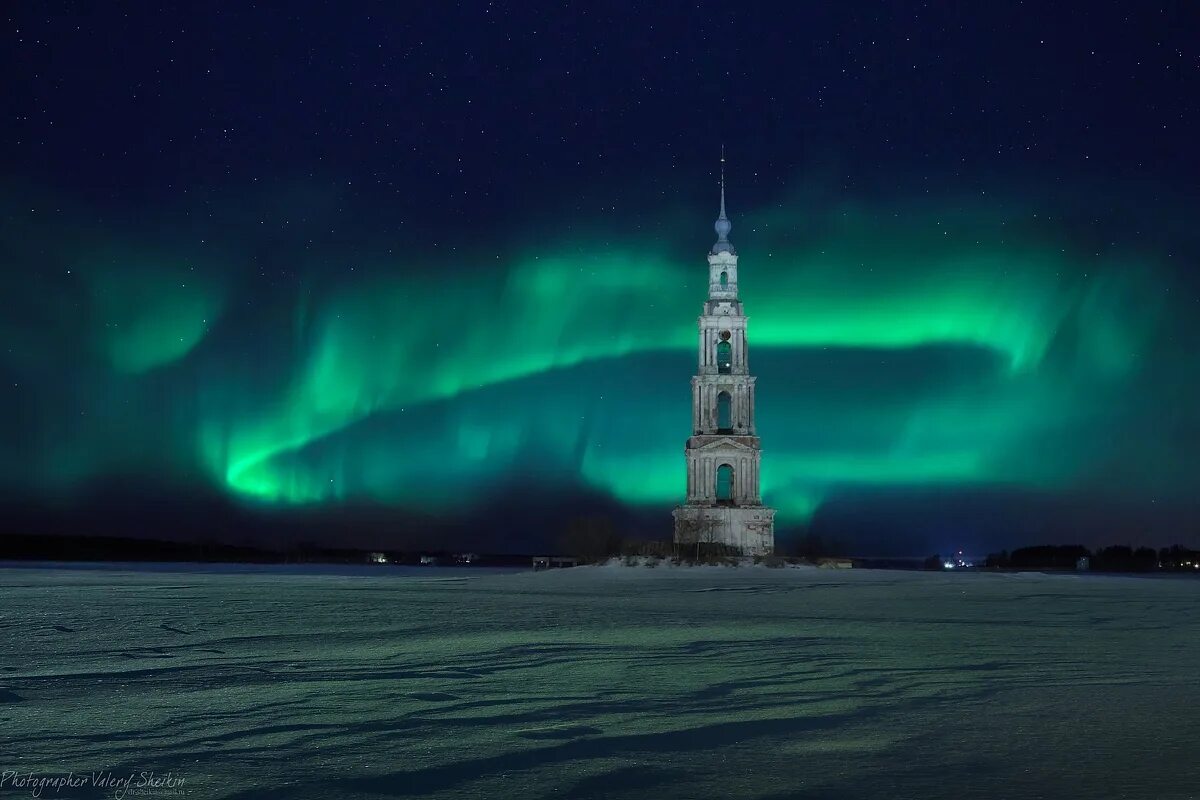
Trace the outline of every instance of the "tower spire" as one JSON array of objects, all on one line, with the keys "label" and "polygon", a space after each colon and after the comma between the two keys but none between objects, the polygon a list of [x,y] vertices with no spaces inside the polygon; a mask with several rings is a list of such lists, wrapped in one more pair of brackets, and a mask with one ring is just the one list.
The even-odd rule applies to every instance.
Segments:
[{"label": "tower spire", "polygon": [[714,228],[718,236],[718,240],[712,249],[711,253],[727,252],[734,253],[734,249],[728,238],[732,226],[726,214],[725,203],[725,160],[724,147],[722,143],[720,164],[721,188],[720,214],[714,226]]},{"label": "tower spire", "polygon": [[721,181],[721,188],[720,219],[726,219],[725,202],[725,149],[723,143],[721,149],[720,167]]}]

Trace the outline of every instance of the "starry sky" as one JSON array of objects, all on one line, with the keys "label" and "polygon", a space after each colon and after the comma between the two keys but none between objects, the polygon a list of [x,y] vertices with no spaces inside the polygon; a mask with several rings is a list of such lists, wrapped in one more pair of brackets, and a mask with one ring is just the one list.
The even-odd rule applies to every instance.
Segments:
[{"label": "starry sky", "polygon": [[0,503],[10,531],[89,532],[282,544],[296,539],[518,550],[551,541],[578,515],[604,516],[629,535],[670,537],[670,507],[682,500],[697,317],[704,299],[722,143],[758,399],[764,500],[779,509],[779,539],[818,535],[860,555],[989,550],[1042,542],[1200,544],[1200,284],[1199,13],[1188,3],[491,3],[297,3],[285,4],[18,4],[4,13],[5,124],[0,127]]}]

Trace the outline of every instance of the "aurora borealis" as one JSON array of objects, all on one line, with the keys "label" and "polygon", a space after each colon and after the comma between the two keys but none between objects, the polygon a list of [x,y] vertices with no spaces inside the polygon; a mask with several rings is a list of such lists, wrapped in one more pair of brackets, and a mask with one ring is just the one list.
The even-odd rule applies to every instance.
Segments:
[{"label": "aurora borealis", "polygon": [[[890,551],[1037,539],[1196,541],[1200,391],[1195,164],[1174,128],[1196,118],[1196,43],[1154,56],[1176,72],[1138,78],[1158,91],[1143,100],[1126,83],[1082,81],[1072,65],[1089,48],[1083,32],[1056,29],[1058,54],[1015,68],[1010,54],[969,54],[981,31],[931,37],[916,75],[876,76],[868,22],[817,12],[807,68],[825,76],[794,88],[774,70],[786,47],[752,48],[767,21],[751,13],[730,41],[663,48],[696,70],[663,74],[661,92],[683,95],[652,109],[642,104],[634,75],[657,57],[623,45],[615,53],[569,56],[549,44],[535,66],[520,47],[493,44],[530,23],[519,11],[449,38],[450,18],[476,13],[462,8],[376,29],[364,14],[276,22],[255,12],[181,20],[183,33],[160,42],[166,19],[84,20],[69,9],[12,26],[22,117],[6,137],[0,369],[5,447],[0,459],[2,494],[25,509],[68,505],[114,482],[217,495],[268,514],[367,506],[429,518],[473,519],[500,496],[537,508],[580,493],[651,520],[682,498],[694,339],[716,206],[714,174],[719,137],[730,147],[730,204],[758,387],[765,501],[780,509],[780,528],[813,525],[853,540],[865,517],[898,537]],[[72,31],[74,24],[142,33],[133,54],[84,77],[78,67],[113,44]],[[716,127],[700,130],[687,102],[713,91],[727,98]],[[896,498],[943,498],[954,514],[905,516]],[[544,83],[580,86],[576,108],[541,101]],[[1086,139],[1087,159],[1069,147],[1067,132],[1123,121],[1124,126]],[[976,23],[1030,36],[1030,21],[997,11]],[[1100,76],[1124,75],[1130,59],[1112,40]],[[516,112],[485,90],[489,81],[530,108]],[[229,23],[255,46],[242,51],[217,33]],[[905,21],[905,32],[950,28],[945,20]],[[1039,498],[1018,522],[996,510]],[[943,106],[904,93],[933,85]],[[1047,74],[1069,100],[1032,81]],[[844,130],[848,108],[865,124]],[[604,33],[572,29],[573,42]],[[889,36],[890,58],[908,47]]]}]

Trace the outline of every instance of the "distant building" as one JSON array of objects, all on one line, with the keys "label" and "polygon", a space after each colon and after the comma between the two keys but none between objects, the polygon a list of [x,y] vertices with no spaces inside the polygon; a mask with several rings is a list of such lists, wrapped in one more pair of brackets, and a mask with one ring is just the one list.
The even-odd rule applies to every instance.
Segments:
[{"label": "distant building", "polygon": [[738,256],[728,236],[732,227],[725,210],[724,183],[724,158],[722,154],[721,205],[715,228],[718,238],[708,255],[709,273],[708,299],[699,318],[698,372],[692,379],[692,435],[686,442],[687,490],[685,503],[673,510],[675,544],[715,544],[746,555],[765,555],[774,552],[774,509],[763,506],[759,490],[760,444],[755,422],[755,379],[748,371],[747,318],[737,292]]},{"label": "distant building", "polygon": [[385,554],[381,552],[372,552],[368,554],[368,559],[369,563],[380,564],[386,564],[389,560]]},{"label": "distant building", "polygon": [[579,559],[571,557],[547,556],[538,556],[532,558],[532,568],[536,571],[551,569],[574,567],[579,565]]},{"label": "distant building", "polygon": [[438,557],[431,555],[421,555],[419,558],[419,564],[426,566],[436,566],[438,563]]},{"label": "distant building", "polygon": [[954,558],[944,561],[943,568],[948,570],[955,569],[969,569],[974,567],[974,563],[963,556],[963,551],[959,550]]}]

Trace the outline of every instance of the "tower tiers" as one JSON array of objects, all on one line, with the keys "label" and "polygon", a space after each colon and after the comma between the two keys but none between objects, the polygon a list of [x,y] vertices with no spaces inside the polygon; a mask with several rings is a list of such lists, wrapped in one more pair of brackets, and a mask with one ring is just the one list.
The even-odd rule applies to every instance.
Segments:
[{"label": "tower tiers", "polygon": [[708,255],[709,275],[708,298],[699,317],[698,368],[692,380],[692,435],[686,442],[687,490],[685,503],[674,510],[676,544],[719,544],[749,556],[773,553],[775,510],[762,505],[759,476],[761,450],[755,422],[755,379],[748,371],[747,318],[738,295],[738,254],[728,238],[732,226],[725,212],[724,183],[724,160],[722,156],[721,211],[714,227],[719,237]]}]

